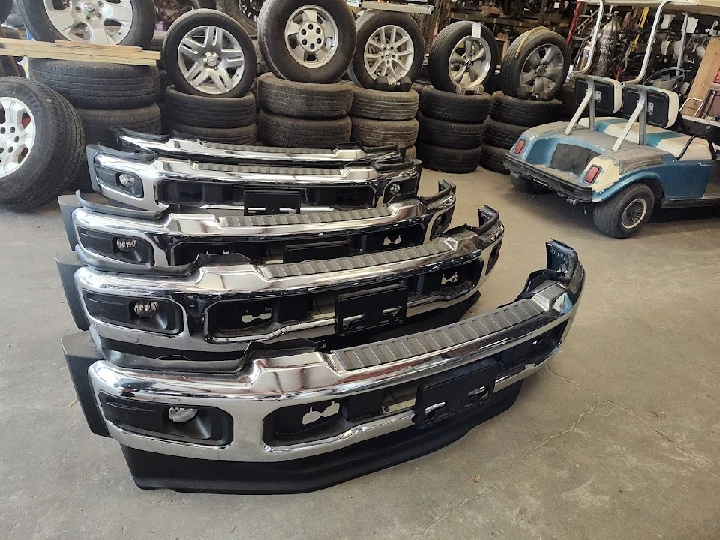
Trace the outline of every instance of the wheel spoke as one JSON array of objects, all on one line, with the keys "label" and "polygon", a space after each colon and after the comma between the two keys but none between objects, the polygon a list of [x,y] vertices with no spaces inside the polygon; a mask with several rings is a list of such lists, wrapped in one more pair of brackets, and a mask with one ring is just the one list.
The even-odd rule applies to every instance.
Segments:
[{"label": "wheel spoke", "polygon": [[405,36],[399,39],[395,42],[395,46],[398,47],[407,43],[411,41],[411,39],[409,36]]},{"label": "wheel spoke", "polygon": [[550,62],[556,55],[559,51],[556,47],[553,46],[549,46],[548,49],[543,57],[541,62],[545,65],[549,64]]},{"label": "wheel spoke", "polygon": [[410,55],[414,53],[414,51],[410,49],[403,51],[396,52],[398,53],[395,53],[399,56],[406,56]]},{"label": "wheel spoke", "polygon": [[133,11],[132,6],[129,1],[124,0],[117,4],[113,4],[108,1],[105,5],[106,19],[114,20],[120,23],[124,26],[129,26],[133,20]]},{"label": "wheel spoke", "polygon": [[318,15],[316,10],[306,8],[303,12],[309,21],[317,23],[318,21]]},{"label": "wheel spoke", "polygon": [[449,61],[451,65],[457,65],[464,64],[464,58],[460,55],[455,52],[452,52],[454,53],[450,56]]},{"label": "wheel spoke", "polygon": [[98,45],[111,45],[116,43],[116,41],[112,39],[108,33],[108,28],[106,28],[100,19],[94,19],[86,26],[91,34],[91,42]]},{"label": "wheel spoke", "polygon": [[535,70],[533,68],[533,70],[526,72],[520,74],[520,83],[523,84],[527,84],[534,80],[535,79],[537,75]]},{"label": "wheel spoke", "polygon": [[290,21],[286,27],[286,35],[296,35],[300,31],[301,25],[293,21]]},{"label": "wheel spoke", "polygon": [[453,75],[453,80],[457,83],[459,83],[465,75],[467,68],[465,65],[462,65],[458,72],[454,77]]},{"label": "wheel spoke", "polygon": [[536,49],[528,56],[527,60],[532,66],[534,68],[538,67],[541,63],[542,60],[539,53],[537,49]]},{"label": "wheel spoke", "polygon": [[220,78],[224,85],[225,90],[228,91],[234,87],[233,78],[225,68],[219,66],[218,71]]},{"label": "wheel spoke", "polygon": [[220,70],[210,70],[210,78],[217,88],[223,92],[227,92],[230,88],[226,86],[225,82],[221,76]]},{"label": "wheel spoke", "polygon": [[178,52],[184,56],[189,58],[196,62],[201,59],[202,54],[202,50],[203,46],[195,41],[185,36],[182,40],[178,48]]},{"label": "wheel spoke", "polygon": [[50,21],[60,32],[64,34],[77,23],[72,14],[70,7],[60,10],[48,10],[47,14]]}]

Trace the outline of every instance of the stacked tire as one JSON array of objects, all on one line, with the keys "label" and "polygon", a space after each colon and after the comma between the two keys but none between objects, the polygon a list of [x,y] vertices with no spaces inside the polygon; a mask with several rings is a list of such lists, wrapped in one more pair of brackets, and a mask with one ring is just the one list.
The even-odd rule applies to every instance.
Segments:
[{"label": "stacked tire", "polygon": [[510,46],[501,65],[500,76],[500,87],[502,91],[495,94],[486,133],[480,164],[487,169],[508,174],[504,161],[507,154],[522,133],[529,128],[559,120],[562,115],[562,103],[554,98],[561,92],[570,64],[570,51],[562,36],[544,27],[537,27],[521,35]]},{"label": "stacked tire", "polygon": [[488,115],[492,102],[492,97],[487,94],[457,94],[438,90],[432,87],[424,87],[420,101],[418,155],[426,168],[449,173],[468,173],[476,170],[481,154],[481,149],[485,127],[484,123]]},{"label": "stacked tire", "polygon": [[[81,120],[85,144],[101,144],[112,147],[114,140],[113,128],[122,127],[145,133],[161,134],[161,116],[157,101],[160,95],[159,73],[157,67],[67,61],[30,58],[29,63],[30,78],[51,88],[66,98],[74,107]],[[84,190],[90,188],[89,172],[86,164],[80,169],[74,187]]]},{"label": "stacked tire", "polygon": [[417,92],[413,90],[396,92],[375,90],[354,86],[352,90],[352,107],[350,111],[352,126],[352,132],[351,139],[362,146],[373,147],[392,145],[397,145],[400,150],[404,152],[407,159],[414,159],[416,155],[416,145],[419,129],[419,123],[417,119],[420,98]]},{"label": "stacked tire", "polygon": [[485,137],[481,152],[480,165],[488,170],[508,174],[504,161],[509,151],[523,132],[530,128],[559,120],[561,104],[558,100],[548,101],[539,101],[525,100],[508,96],[498,92],[493,97],[489,118],[486,122]]},{"label": "stacked tire", "polygon": [[72,185],[80,168],[85,161],[84,141],[82,125],[78,114],[66,99],[50,88],[42,84],[19,77],[0,78],[0,110],[4,119],[0,131],[0,204],[14,209],[23,211],[35,209],[51,201]]},{"label": "stacked tire", "polygon": [[299,82],[280,79],[269,72],[258,78],[258,96],[260,105],[259,122],[260,138],[264,144],[269,146],[299,148],[335,148],[338,144],[350,142],[352,125],[349,115],[353,100],[353,86],[348,82],[326,84]]},{"label": "stacked tire", "polygon": [[[227,15],[213,10],[199,9],[187,13],[176,20],[165,35],[163,46],[163,61],[169,79],[173,84],[165,89],[163,111],[163,129],[197,137],[208,142],[238,145],[251,145],[257,142],[257,113],[255,96],[249,91],[254,81],[257,70],[257,58],[252,41],[240,24]],[[214,48],[199,56],[197,50],[205,50],[205,43],[212,43]]]}]

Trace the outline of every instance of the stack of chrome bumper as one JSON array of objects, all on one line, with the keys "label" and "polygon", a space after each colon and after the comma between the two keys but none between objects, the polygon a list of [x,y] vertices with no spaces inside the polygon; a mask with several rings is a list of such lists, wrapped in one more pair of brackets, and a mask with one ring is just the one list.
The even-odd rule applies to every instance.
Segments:
[{"label": "stack of chrome bumper", "polygon": [[585,274],[573,250],[557,241],[548,244],[548,269],[532,273],[518,300],[493,312],[457,322],[478,296],[478,289],[498,260],[504,230],[495,211],[486,207],[478,212],[479,224],[448,229],[455,204],[455,187],[443,181],[434,197],[418,197],[419,163],[406,163],[391,149],[285,150],[217,145],[182,138],[156,138],[124,132],[120,144],[138,154],[90,147],[88,153],[96,194],[60,200],[72,251],[56,258],[73,317],[82,332],[65,337],[63,345],[71,376],[91,430],[119,441],[137,485],[145,488],[256,493],[304,491],[322,487],[429,452],[463,435],[469,428],[513,404],[521,382],[554,354],[570,327],[582,289]]}]

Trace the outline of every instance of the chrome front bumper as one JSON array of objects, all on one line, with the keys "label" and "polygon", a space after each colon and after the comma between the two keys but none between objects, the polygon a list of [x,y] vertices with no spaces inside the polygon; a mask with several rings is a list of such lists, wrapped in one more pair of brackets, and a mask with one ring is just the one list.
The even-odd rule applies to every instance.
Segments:
[{"label": "chrome front bumper", "polygon": [[[187,274],[208,260],[222,261],[222,254],[243,254],[256,262],[285,261],[302,255],[291,246],[303,246],[311,259],[324,258],[322,252],[342,251],[342,255],[356,255],[422,244],[445,232],[452,220],[456,198],[454,185],[441,180],[438,194],[431,197],[419,197],[392,203],[385,207],[343,211],[285,215],[236,216],[205,212],[185,213],[164,212],[158,216],[153,212],[132,210],[85,201],[78,195],[79,208],[63,215],[73,219],[66,227],[71,233],[71,244],[85,263],[101,270],[124,272],[147,272],[178,275]],[[124,250],[118,249],[118,245],[126,246]]]},{"label": "chrome front bumper", "polygon": [[244,211],[248,215],[255,213],[275,214],[314,211],[324,212],[345,209],[377,207],[416,196],[421,172],[420,161],[366,165],[350,165],[335,169],[281,167],[265,165],[232,165],[213,163],[202,163],[157,156],[149,152],[142,153],[124,152],[90,144],[87,148],[88,163],[94,191],[122,205],[156,212],[178,207],[203,208],[221,208]]},{"label": "chrome front bumper", "polygon": [[[548,269],[532,273],[518,300],[491,312],[427,332],[325,353],[304,352],[275,355],[260,352],[237,373],[225,375],[194,375],[125,369],[103,359],[89,365],[90,392],[110,435],[126,448],[162,455],[226,462],[281,462],[330,453],[398,431],[412,436],[419,415],[424,418],[443,405],[423,402],[422,409],[417,408],[427,382],[470,366],[487,368],[492,377],[486,385],[474,390],[479,404],[538,370],[556,352],[574,319],[584,282],[584,271],[574,250],[556,241],[548,244]],[[278,416],[297,410],[305,413],[309,424],[321,421],[324,428],[288,442],[277,437]],[[214,424],[218,436],[209,440],[209,430],[197,430],[197,425],[169,425],[169,407],[196,408],[207,418],[223,419]],[[374,413],[347,418],[354,399],[381,395],[383,404]],[[157,431],[133,426],[133,414],[138,411],[165,416]],[[441,432],[453,423],[451,418],[435,428]],[[383,452],[379,444],[375,452]]]},{"label": "chrome front bumper", "polygon": [[[320,261],[259,265],[247,262],[231,265],[208,265],[199,267],[187,277],[151,277],[128,274],[115,274],[84,267],[75,272],[75,285],[98,347],[130,352],[144,346],[156,349],[161,356],[178,355],[193,361],[193,352],[232,353],[245,350],[250,343],[261,340],[267,343],[295,338],[313,339],[400,324],[407,318],[460,304],[473,296],[497,260],[504,230],[495,211],[486,207],[479,212],[480,228],[460,227],[423,245],[378,253]],[[397,313],[391,305],[380,323],[367,326],[363,315],[349,315],[347,331],[338,309],[339,302],[362,292],[406,295]],[[138,315],[137,306],[155,309],[158,314],[149,318]]]},{"label": "chrome front bumper", "polygon": [[293,149],[252,146],[241,146],[207,142],[181,133],[175,133],[160,136],[141,133],[125,129],[116,129],[116,139],[120,148],[132,151],[149,151],[161,156],[193,161],[236,164],[262,164],[281,165],[293,167],[308,166],[323,168],[397,161],[403,159],[396,146],[376,148],[367,148],[351,144],[338,146],[335,150],[297,148]]}]

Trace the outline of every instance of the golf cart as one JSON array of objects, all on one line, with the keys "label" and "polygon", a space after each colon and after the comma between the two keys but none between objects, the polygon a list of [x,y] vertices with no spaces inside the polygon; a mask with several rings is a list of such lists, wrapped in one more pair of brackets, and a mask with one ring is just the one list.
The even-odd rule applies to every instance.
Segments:
[{"label": "golf cart", "polygon": [[[664,10],[686,13],[720,14],[717,1],[664,0],[653,4],[658,7],[640,73],[634,80],[623,83],[613,79],[585,74],[592,61],[587,62],[584,70],[574,74],[579,105],[571,122],[556,122],[527,130],[520,137],[505,159],[513,185],[520,191],[531,193],[554,191],[572,203],[592,203],[595,226],[604,234],[616,238],[627,238],[638,232],[656,208],[720,205],[720,176],[715,145],[720,144],[720,122],[680,115],[679,94],[664,88],[642,85]],[[595,49],[605,3],[599,0],[598,14],[590,47],[590,60]],[[652,3],[627,0],[618,0],[613,5],[640,6]]]}]

